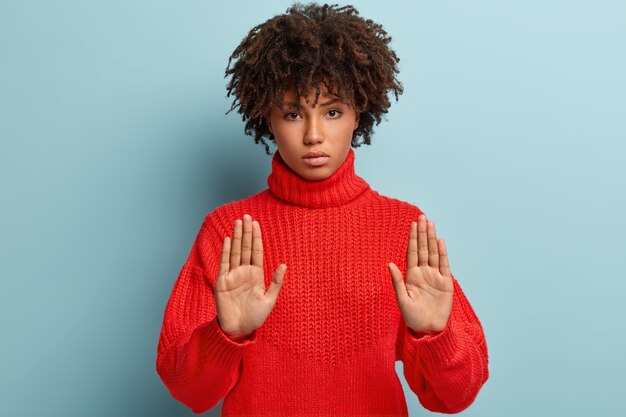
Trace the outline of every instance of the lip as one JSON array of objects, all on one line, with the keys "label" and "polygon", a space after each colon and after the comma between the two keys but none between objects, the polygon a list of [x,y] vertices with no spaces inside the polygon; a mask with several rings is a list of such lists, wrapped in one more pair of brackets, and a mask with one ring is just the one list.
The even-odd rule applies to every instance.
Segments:
[{"label": "lip", "polygon": [[321,151],[312,151],[303,156],[303,158],[311,158],[324,157],[328,157],[329,155]]},{"label": "lip", "polygon": [[318,156],[320,157],[304,158],[305,163],[310,166],[315,167],[324,165],[331,158],[327,156]]}]

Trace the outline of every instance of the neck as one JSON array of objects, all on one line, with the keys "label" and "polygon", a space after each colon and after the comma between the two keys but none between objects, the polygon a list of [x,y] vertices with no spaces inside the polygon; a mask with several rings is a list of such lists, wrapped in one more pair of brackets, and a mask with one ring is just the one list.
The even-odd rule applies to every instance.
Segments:
[{"label": "neck", "polygon": [[320,180],[309,180],[302,177],[290,168],[284,161],[277,150],[272,157],[272,170],[267,180],[270,192],[279,199],[295,205],[312,208],[323,208],[339,206],[347,203],[353,200],[370,188],[368,183],[356,174],[354,168],[355,151],[350,147],[347,157],[339,168],[327,178]]}]

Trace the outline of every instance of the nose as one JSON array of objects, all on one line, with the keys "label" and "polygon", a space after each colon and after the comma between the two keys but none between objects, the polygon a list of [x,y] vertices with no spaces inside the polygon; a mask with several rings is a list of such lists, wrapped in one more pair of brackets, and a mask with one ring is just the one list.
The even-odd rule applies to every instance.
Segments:
[{"label": "nose", "polygon": [[305,144],[311,144],[320,143],[324,141],[323,130],[321,125],[321,121],[314,117],[312,117],[307,120],[306,125],[306,129],[305,134],[303,139]]}]

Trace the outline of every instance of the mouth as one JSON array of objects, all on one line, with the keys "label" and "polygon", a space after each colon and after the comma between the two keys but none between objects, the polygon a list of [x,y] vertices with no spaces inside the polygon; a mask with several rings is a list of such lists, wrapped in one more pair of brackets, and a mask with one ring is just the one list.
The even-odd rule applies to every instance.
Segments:
[{"label": "mouth", "polygon": [[321,151],[312,151],[314,152],[310,152],[303,156],[304,159],[309,158],[324,157],[328,157],[329,155]]},{"label": "mouth", "polygon": [[322,155],[318,156],[311,157],[307,155],[303,159],[307,165],[314,167],[321,166],[328,162],[328,160],[331,158],[325,154],[320,154]]}]

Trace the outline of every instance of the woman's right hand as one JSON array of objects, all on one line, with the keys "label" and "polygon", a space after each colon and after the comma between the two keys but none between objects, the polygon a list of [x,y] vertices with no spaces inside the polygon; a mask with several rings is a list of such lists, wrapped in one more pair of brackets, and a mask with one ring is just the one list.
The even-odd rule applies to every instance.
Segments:
[{"label": "woman's right hand", "polygon": [[235,220],[232,241],[229,236],[224,239],[219,270],[215,285],[215,298],[218,321],[223,332],[234,341],[241,341],[262,325],[273,308],[283,284],[285,272],[288,267],[284,264],[279,265],[275,271],[269,286],[266,291],[264,280],[262,236],[259,223],[253,220],[249,214],[245,214],[242,219]]}]

